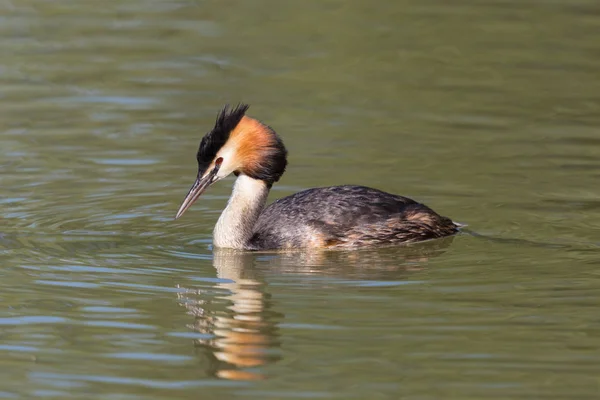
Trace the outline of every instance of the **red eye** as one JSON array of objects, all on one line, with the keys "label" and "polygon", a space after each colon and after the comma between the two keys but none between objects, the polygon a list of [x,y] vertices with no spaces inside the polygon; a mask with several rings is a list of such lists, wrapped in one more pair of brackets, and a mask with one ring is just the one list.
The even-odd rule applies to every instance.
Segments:
[{"label": "red eye", "polygon": [[215,160],[215,164],[216,166],[220,166],[222,164],[223,160],[223,159],[224,158],[220,157]]}]

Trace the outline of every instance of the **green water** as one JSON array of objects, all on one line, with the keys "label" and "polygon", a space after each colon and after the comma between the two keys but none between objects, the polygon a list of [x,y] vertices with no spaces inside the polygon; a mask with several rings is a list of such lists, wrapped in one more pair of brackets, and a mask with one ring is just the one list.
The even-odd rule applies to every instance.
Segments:
[{"label": "green water", "polygon": [[[597,1],[334,1],[198,1],[136,0],[82,1],[2,0],[0,12],[0,398],[113,399],[490,399],[597,399],[600,391],[600,11]],[[270,124],[282,136],[290,152],[288,172],[270,194],[273,199],[309,187],[347,183],[364,184],[416,198],[458,221],[467,223],[473,233],[414,247],[348,252],[277,254],[237,254],[211,251],[211,230],[230,192],[231,180],[217,184],[178,222],[172,218],[196,175],[195,149],[223,103],[251,102],[250,114]]]}]

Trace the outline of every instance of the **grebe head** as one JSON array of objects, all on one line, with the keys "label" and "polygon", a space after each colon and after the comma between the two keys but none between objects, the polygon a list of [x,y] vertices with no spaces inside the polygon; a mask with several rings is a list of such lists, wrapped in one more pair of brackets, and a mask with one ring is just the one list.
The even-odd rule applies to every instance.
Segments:
[{"label": "grebe head", "polygon": [[197,155],[198,167],[198,174],[195,182],[180,207],[175,218],[179,218],[200,196],[211,184],[226,177],[232,173],[236,175],[243,174],[255,179],[264,181],[268,187],[279,180],[285,170],[287,163],[287,152],[281,140],[271,128],[244,114],[250,106],[240,103],[237,107],[231,109],[226,105],[218,115],[214,128],[202,138]]}]

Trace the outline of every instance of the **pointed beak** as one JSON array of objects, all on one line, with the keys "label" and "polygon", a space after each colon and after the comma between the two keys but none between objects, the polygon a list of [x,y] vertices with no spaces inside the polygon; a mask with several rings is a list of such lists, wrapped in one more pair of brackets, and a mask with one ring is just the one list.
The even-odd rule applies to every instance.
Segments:
[{"label": "pointed beak", "polygon": [[216,177],[220,165],[216,165],[210,172],[204,176],[199,175],[183,201],[175,217],[176,220],[181,217],[184,213],[204,192],[211,184],[218,180],[217,175]]}]

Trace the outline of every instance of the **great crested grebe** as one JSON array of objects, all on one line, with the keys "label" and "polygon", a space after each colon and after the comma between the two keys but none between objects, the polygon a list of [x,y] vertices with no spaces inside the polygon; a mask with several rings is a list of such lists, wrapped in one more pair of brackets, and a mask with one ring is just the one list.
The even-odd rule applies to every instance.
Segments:
[{"label": "great crested grebe", "polygon": [[233,173],[237,176],[230,199],[214,228],[213,243],[217,247],[247,250],[267,250],[301,248],[350,248],[421,241],[455,234],[462,225],[438,214],[426,206],[408,198],[361,186],[348,185],[308,189],[278,200],[265,207],[266,200],[272,185],[280,179],[287,165],[287,151],[278,135],[269,126],[245,115],[249,105],[241,104],[231,110],[227,105],[218,115],[214,128],[202,138],[197,155],[198,171],[196,180],[180,207],[175,218],[179,218],[209,186]]}]

